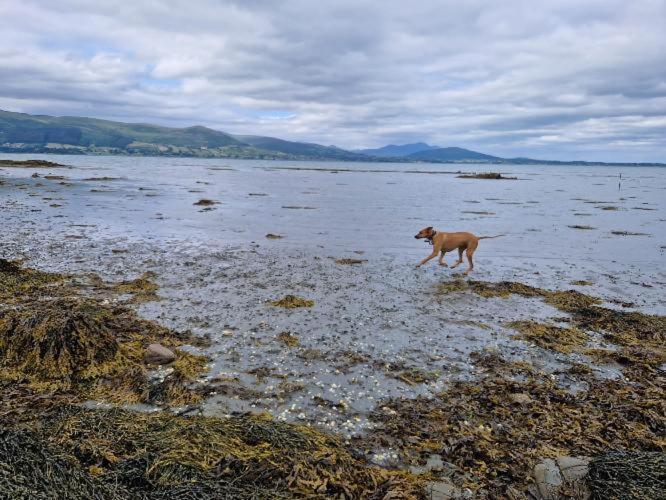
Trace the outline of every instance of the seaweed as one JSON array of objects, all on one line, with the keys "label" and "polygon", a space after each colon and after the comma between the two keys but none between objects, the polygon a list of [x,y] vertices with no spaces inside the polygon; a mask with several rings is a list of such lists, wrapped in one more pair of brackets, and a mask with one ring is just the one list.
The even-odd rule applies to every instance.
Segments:
[{"label": "seaweed", "polygon": [[540,347],[550,349],[558,352],[567,354],[571,353],[574,349],[584,345],[588,342],[588,337],[586,333],[576,328],[565,328],[543,324],[532,321],[515,321],[509,323],[508,326],[518,331],[520,335],[514,335],[513,338],[532,342]]},{"label": "seaweed", "polygon": [[458,178],[473,179],[499,180],[517,180],[517,177],[510,177],[504,176],[500,173],[492,172],[485,173],[477,173],[457,175]]},{"label": "seaweed", "polygon": [[640,383],[630,384],[617,380],[599,381],[588,373],[580,373],[588,388],[575,394],[557,386],[553,378],[520,363],[512,363],[493,355],[476,353],[477,364],[483,368],[486,376],[470,381],[454,381],[442,392],[432,398],[396,399],[387,400],[370,415],[375,425],[369,436],[357,439],[357,445],[367,448],[389,447],[399,452],[402,461],[414,464],[423,463],[433,453],[437,453],[448,463],[456,485],[471,489],[475,498],[509,498],[511,490],[525,492],[531,481],[532,465],[542,457],[596,455],[612,450],[663,451],[664,417],[666,406],[663,396],[663,378],[642,378]]},{"label": "seaweed", "polygon": [[194,205],[199,206],[210,206],[220,203],[216,201],[209,199],[201,199],[196,202],[192,204]]},{"label": "seaweed", "polygon": [[340,265],[353,265],[362,264],[366,260],[347,258],[343,258],[341,259],[337,259],[335,262]]},{"label": "seaweed", "polygon": [[[0,311],[0,379],[25,384],[39,392],[58,390],[73,391],[81,396],[116,402],[135,402],[147,400],[148,381],[143,359],[144,348],[152,341],[159,341],[173,346],[187,340],[185,336],[138,318],[131,310],[106,306],[90,299],[67,298],[26,303],[15,309]],[[183,374],[186,379],[192,379],[195,373],[203,372],[204,360],[176,349],[178,358],[174,364],[174,371]]]},{"label": "seaweed", "polygon": [[586,479],[593,500],[622,500],[626,499],[645,500],[651,500],[665,497],[666,487],[666,453],[652,452],[612,452],[594,458],[589,465],[589,469]]},{"label": "seaweed", "polygon": [[300,341],[298,336],[288,331],[283,331],[278,334],[276,338],[280,342],[289,347],[296,347],[300,345]]},{"label": "seaweed", "polygon": [[0,258],[0,303],[16,303],[22,300],[26,300],[34,296],[39,296],[48,295],[53,288],[65,282],[68,277],[62,274],[50,273],[37,270],[23,268],[19,262],[6,260]]},{"label": "seaweed", "polygon": [[45,445],[42,439],[30,431],[20,430],[0,429],[0,497],[26,500],[60,498],[79,500],[97,499],[122,500],[130,496],[130,492],[121,486],[105,484],[80,467],[72,464],[70,457],[57,448]]},{"label": "seaweed", "polygon": [[177,416],[164,413],[139,413],[118,409],[96,410],[64,405],[49,410],[33,427],[33,432],[41,438],[43,446],[56,447],[71,463],[61,467],[68,471],[90,471],[85,479],[132,495],[150,498],[177,497],[177,491],[188,498],[257,498],[306,496],[310,498],[381,498],[387,495],[417,497],[423,484],[411,474],[369,466],[349,451],[338,438],[307,427],[277,422],[264,414],[222,418]]},{"label": "seaweed", "polygon": [[303,307],[313,307],[315,303],[313,300],[304,299],[304,298],[293,295],[286,295],[281,299],[269,302],[272,306],[287,308],[289,309]]},{"label": "seaweed", "polygon": [[14,167],[37,168],[62,167],[67,166],[61,164],[49,161],[32,159],[28,160],[22,160],[0,159],[0,166]]},{"label": "seaweed", "polygon": [[155,293],[160,287],[151,280],[156,276],[151,272],[149,271],[144,273],[136,279],[123,281],[112,286],[112,290],[117,293],[133,295],[131,301],[137,303],[158,300],[161,298]]},{"label": "seaweed", "polygon": [[[574,290],[558,291],[546,290],[515,282],[502,282],[492,283],[457,280],[439,285],[439,293],[448,293],[470,290],[484,297],[506,297],[512,294],[528,297],[540,297],[547,303],[560,311],[568,313],[573,328],[565,329],[529,322],[516,322],[513,326],[520,330],[523,337],[540,345],[564,353],[569,353],[584,345],[584,332],[593,331],[601,333],[608,342],[621,346],[620,351],[598,352],[591,354],[634,367],[626,373],[633,377],[641,375],[634,368],[639,365],[650,372],[666,361],[666,317],[646,314],[636,311],[620,311],[599,306],[601,299]],[[532,329],[532,334],[526,331]]]}]

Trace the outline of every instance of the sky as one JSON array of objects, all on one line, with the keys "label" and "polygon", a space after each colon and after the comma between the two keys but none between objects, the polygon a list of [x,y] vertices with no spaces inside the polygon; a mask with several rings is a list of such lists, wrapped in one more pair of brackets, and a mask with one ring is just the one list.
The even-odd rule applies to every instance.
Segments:
[{"label": "sky", "polygon": [[175,126],[201,125],[236,134],[270,135],[286,139],[336,145],[348,149],[423,141],[436,145],[465,147],[499,156],[610,161],[666,161],[666,0],[452,0],[135,0],[122,2],[102,0],[0,0],[0,109],[38,114],[84,116]]}]

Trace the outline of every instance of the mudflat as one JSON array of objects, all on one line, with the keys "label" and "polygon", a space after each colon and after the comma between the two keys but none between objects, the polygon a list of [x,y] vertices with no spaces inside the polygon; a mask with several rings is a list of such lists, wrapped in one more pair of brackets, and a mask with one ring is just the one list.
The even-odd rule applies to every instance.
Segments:
[{"label": "mudflat", "polygon": [[[446,480],[462,495],[495,497],[526,491],[533,484],[532,467],[543,458],[562,456],[599,456],[613,449],[646,452],[663,451],[665,318],[666,170],[658,168],[623,169],[621,185],[614,167],[502,166],[501,177],[488,176],[482,181],[416,170],[412,164],[382,164],[377,170],[351,164],[57,156],[57,164],[37,172],[0,163],[0,258],[1,329],[29,344],[33,341],[23,325],[72,315],[106,339],[78,362],[104,355],[83,371],[59,362],[47,376],[33,371],[10,345],[3,347],[3,384],[28,405],[57,387],[68,401],[53,401],[56,425],[38,416],[28,425],[33,435],[6,435],[7,446],[34,439],[77,458],[82,469],[71,473],[102,489],[113,482],[131,490],[135,482],[119,483],[120,466],[169,455],[159,441],[149,442],[150,457],[139,457],[102,443],[102,421],[127,429],[133,412],[141,412],[132,433],[156,432],[172,417],[159,439],[174,440],[185,418],[194,418],[202,436],[215,430],[214,449],[191,448],[190,452],[203,458],[194,466],[204,484],[226,469],[262,475],[281,453],[261,454],[256,445],[271,442],[296,458],[273,469],[270,495],[349,492],[350,497],[392,491],[419,496],[426,484]],[[483,241],[475,255],[475,271],[469,278],[433,262],[416,271],[412,267],[431,250],[412,235],[428,224],[449,231],[471,231],[478,235],[507,234],[511,237]],[[152,342],[162,342],[178,356],[172,369],[146,366],[139,353]],[[56,443],[53,426],[85,429],[101,456],[82,455],[74,433]],[[338,462],[316,464],[290,483],[288,471],[314,453],[340,457]],[[160,488],[171,488],[186,475],[172,475],[156,460]],[[260,429],[235,453],[221,435],[237,440],[243,428]],[[25,427],[5,397],[5,427]],[[225,494],[250,495],[250,484],[229,481]],[[113,325],[136,325],[132,336],[119,336]],[[482,165],[469,165],[468,172],[484,172]],[[107,451],[119,460],[101,459]]]}]

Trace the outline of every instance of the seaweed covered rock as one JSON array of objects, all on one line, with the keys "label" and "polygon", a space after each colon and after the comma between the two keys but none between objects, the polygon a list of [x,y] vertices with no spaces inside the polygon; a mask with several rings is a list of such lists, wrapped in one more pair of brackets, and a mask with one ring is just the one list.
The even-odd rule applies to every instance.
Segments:
[{"label": "seaweed covered rock", "polygon": [[116,364],[120,363],[122,355],[118,340],[101,318],[99,309],[88,301],[64,300],[38,302],[29,307],[0,312],[0,362],[2,367],[1,378],[68,388],[74,383],[110,373]]},{"label": "seaweed covered rock", "polygon": [[[68,298],[28,302],[16,308],[0,311],[0,379],[25,384],[40,392],[57,390],[72,391],[87,397],[116,402],[128,402],[149,401],[149,385],[143,357],[145,345],[157,341],[173,346],[183,343],[188,337],[140,318],[130,309],[103,305],[99,301]],[[177,351],[174,355],[182,358],[181,367],[196,356]],[[177,380],[183,384],[195,377],[191,370]],[[203,368],[202,363],[195,364],[191,365]]]}]

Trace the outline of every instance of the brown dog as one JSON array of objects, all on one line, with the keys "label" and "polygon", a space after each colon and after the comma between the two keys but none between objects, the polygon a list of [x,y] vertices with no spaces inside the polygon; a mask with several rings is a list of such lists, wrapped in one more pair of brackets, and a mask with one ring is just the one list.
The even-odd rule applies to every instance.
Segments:
[{"label": "brown dog", "polygon": [[443,266],[448,267],[444,259],[445,253],[458,248],[459,259],[450,267],[454,268],[463,262],[463,253],[465,250],[469,265],[464,274],[470,273],[474,268],[473,261],[473,255],[478,246],[479,240],[484,239],[496,238],[503,235],[493,236],[486,236],[478,237],[471,233],[467,232],[453,232],[451,233],[436,231],[431,227],[426,227],[418,232],[415,236],[416,239],[425,239],[433,245],[433,249],[431,254],[420,262],[416,267],[417,268],[423,265],[440,253],[439,264]]}]

